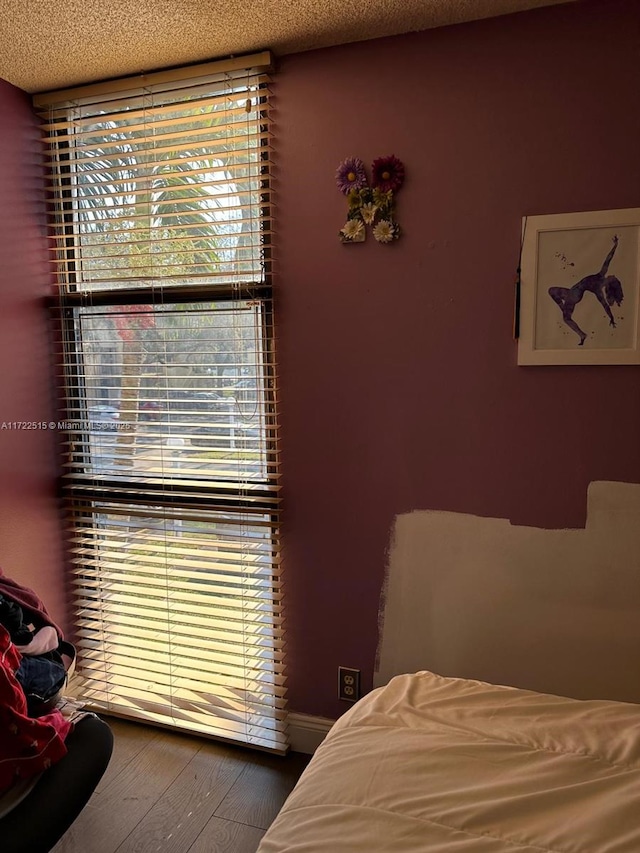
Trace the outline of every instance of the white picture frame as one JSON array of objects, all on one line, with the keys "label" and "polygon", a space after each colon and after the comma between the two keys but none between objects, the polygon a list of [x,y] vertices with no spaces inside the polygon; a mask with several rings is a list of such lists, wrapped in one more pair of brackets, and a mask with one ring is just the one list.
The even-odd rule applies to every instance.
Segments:
[{"label": "white picture frame", "polygon": [[519,311],[518,365],[571,365],[640,364],[640,208],[523,217]]}]

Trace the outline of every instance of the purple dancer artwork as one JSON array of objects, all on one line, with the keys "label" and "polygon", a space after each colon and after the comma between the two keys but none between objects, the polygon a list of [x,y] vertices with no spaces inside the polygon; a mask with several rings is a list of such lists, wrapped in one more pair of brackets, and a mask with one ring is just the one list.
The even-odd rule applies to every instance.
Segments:
[{"label": "purple dancer artwork", "polygon": [[599,272],[585,277],[570,288],[560,287],[550,287],[548,291],[549,295],[560,308],[564,323],[580,337],[579,347],[583,345],[587,335],[572,318],[576,306],[587,292],[592,293],[603,307],[609,319],[610,325],[616,329],[616,323],[610,306],[614,304],[620,306],[623,300],[623,293],[622,284],[616,276],[607,276],[608,269],[618,244],[618,238],[616,234],[613,238],[613,245],[603,263]]}]

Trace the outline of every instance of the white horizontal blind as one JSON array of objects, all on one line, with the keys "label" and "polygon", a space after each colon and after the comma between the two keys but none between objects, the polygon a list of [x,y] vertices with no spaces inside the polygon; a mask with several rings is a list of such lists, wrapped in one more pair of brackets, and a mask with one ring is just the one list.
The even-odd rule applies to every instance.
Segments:
[{"label": "white horizontal blind", "polygon": [[79,654],[78,669],[84,698],[100,709],[279,751],[287,749],[278,512],[278,447],[271,291],[271,138],[265,53],[242,65],[236,60],[193,68],[191,82],[184,69],[37,97],[50,159],[49,186],[52,193],[51,245],[58,292],[59,381],[64,394],[64,412],[58,425],[63,457],[63,490],[69,511]]},{"label": "white horizontal blind", "polygon": [[[268,77],[258,69],[237,69],[220,75],[214,65],[192,69],[196,79],[191,87],[182,79],[157,84],[153,75],[140,87],[110,96],[98,87],[98,92],[75,90],[73,100],[56,92],[51,99],[37,95],[53,169],[49,186],[54,194],[55,215],[52,221],[52,250],[56,256],[56,272],[61,290],[87,292],[116,288],[153,288],[158,286],[251,284],[263,280],[270,268],[265,248],[270,243],[270,139],[267,91]],[[69,247],[70,223],[73,223],[73,252]],[[255,58],[265,63],[268,53]]]},{"label": "white horizontal blind", "polygon": [[[129,480],[133,473],[140,484],[183,484],[187,479],[212,485],[241,479],[247,491],[253,486],[277,494],[277,453],[275,413],[267,401],[275,386],[272,377],[264,387],[269,364],[264,337],[271,334],[270,307],[266,299],[243,300],[238,298],[207,302],[139,306],[142,310],[132,311],[130,306],[81,306],[73,311],[72,340],[83,342],[72,366],[78,392],[69,395],[66,422],[60,424],[60,434],[66,444],[65,471],[69,479],[80,480],[90,472],[97,482]],[[61,352],[61,382],[69,369]],[[135,338],[122,340],[121,332],[135,329]]]},{"label": "white horizontal blind", "polygon": [[95,705],[133,716],[269,748],[283,743],[285,731],[282,622],[280,582],[273,577],[273,564],[278,552],[269,514],[202,510],[187,512],[159,507],[97,502],[75,508],[75,524],[71,542],[75,566],[75,596],[80,615],[78,637],[84,697]]}]

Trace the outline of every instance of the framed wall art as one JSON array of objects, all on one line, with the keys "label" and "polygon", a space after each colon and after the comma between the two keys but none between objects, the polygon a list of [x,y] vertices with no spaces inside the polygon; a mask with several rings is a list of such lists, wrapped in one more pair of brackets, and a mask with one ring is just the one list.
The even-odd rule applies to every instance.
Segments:
[{"label": "framed wall art", "polygon": [[524,217],[523,221],[519,316],[518,365],[640,364],[640,208]]}]

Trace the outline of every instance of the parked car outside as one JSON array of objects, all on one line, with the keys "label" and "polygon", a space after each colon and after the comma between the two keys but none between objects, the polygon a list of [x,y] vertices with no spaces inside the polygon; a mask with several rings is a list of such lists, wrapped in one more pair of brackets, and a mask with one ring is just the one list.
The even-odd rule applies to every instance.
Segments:
[{"label": "parked car outside", "polygon": [[106,405],[98,405],[88,409],[89,429],[92,432],[102,432],[117,431],[119,422],[119,411],[114,407]]}]

